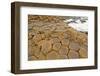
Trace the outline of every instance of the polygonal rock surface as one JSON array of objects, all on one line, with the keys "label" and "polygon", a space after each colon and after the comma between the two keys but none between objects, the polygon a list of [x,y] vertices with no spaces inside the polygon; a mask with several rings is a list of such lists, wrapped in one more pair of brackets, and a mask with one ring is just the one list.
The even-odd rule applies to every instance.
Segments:
[{"label": "polygonal rock surface", "polygon": [[75,50],[75,51],[79,50],[80,46],[78,43],[74,42],[70,42],[69,47],[71,50]]},{"label": "polygonal rock surface", "polygon": [[59,49],[59,53],[62,55],[67,55],[68,51],[68,47],[63,46]]},{"label": "polygonal rock surface", "polygon": [[35,15],[28,15],[28,60],[41,60],[58,59],[70,59],[83,58],[87,58],[88,56],[88,35],[85,33],[78,31],[71,27],[65,22],[64,21],[65,17],[67,19],[66,17],[60,16],[51,16]]},{"label": "polygonal rock surface", "polygon": [[50,51],[52,47],[51,42],[47,40],[44,40],[40,43],[41,47],[41,51],[44,53],[46,53]]},{"label": "polygonal rock surface", "polygon": [[53,45],[53,49],[57,51],[59,51],[61,46],[61,43],[56,43],[54,44]]},{"label": "polygonal rock surface", "polygon": [[39,55],[37,55],[39,59],[40,60],[42,60],[46,59],[45,55],[41,52],[40,51]]},{"label": "polygonal rock surface", "polygon": [[61,41],[62,45],[68,46],[69,44],[69,40],[67,39],[62,39]]},{"label": "polygonal rock surface", "polygon": [[71,59],[79,58],[79,56],[78,52],[76,52],[72,50],[70,50],[68,54],[68,58]]},{"label": "polygonal rock surface", "polygon": [[59,56],[55,51],[53,51],[49,53],[48,52],[47,59],[58,59],[59,57]]},{"label": "polygonal rock surface", "polygon": [[85,58],[87,58],[88,54],[88,52],[85,48],[81,48],[79,51],[80,57]]},{"label": "polygonal rock surface", "polygon": [[29,54],[30,56],[34,55],[37,56],[40,52],[40,48],[37,46],[33,46],[35,47],[29,47],[28,51],[29,49]]},{"label": "polygonal rock surface", "polygon": [[36,60],[38,59],[34,56],[29,56],[28,59],[31,60]]}]

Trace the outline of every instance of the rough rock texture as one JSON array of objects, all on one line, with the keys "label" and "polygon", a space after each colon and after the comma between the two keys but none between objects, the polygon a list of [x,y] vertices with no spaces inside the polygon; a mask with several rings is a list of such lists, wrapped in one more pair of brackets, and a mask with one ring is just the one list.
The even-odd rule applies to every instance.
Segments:
[{"label": "rough rock texture", "polygon": [[40,60],[57,59],[71,59],[82,58],[86,58],[88,57],[87,52],[88,52],[87,47],[88,49],[87,42],[88,44],[87,35],[88,34],[82,33],[70,27],[63,21],[64,17],[54,16],[44,16],[32,15],[28,15],[28,60]]}]

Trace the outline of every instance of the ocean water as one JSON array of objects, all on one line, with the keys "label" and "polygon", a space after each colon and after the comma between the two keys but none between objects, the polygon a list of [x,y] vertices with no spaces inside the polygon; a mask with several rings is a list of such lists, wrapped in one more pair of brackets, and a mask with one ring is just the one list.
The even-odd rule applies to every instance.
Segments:
[{"label": "ocean water", "polygon": [[86,17],[68,17],[70,18],[63,21],[66,22],[68,25],[69,26],[77,30],[77,31],[84,32],[88,32],[88,18]]}]

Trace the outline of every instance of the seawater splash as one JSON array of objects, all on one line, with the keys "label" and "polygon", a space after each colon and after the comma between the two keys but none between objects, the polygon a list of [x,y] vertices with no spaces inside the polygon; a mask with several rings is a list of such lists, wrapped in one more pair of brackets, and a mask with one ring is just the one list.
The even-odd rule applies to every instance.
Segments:
[{"label": "seawater splash", "polygon": [[77,30],[77,31],[84,32],[88,32],[88,17],[68,17],[70,18],[63,21],[66,22],[68,25],[69,26]]}]

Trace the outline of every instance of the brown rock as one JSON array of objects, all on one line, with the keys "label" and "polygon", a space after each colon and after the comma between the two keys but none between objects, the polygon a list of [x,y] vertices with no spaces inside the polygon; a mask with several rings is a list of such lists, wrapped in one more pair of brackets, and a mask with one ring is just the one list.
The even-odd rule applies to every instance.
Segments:
[{"label": "brown rock", "polygon": [[62,55],[67,55],[68,51],[68,48],[64,46],[61,46],[60,51],[59,49],[59,54]]},{"label": "brown rock", "polygon": [[63,35],[64,39],[66,39],[70,36],[64,32]]},{"label": "brown rock", "polygon": [[28,55],[30,60],[32,60],[33,58],[33,60],[37,59],[41,60],[48,59],[65,59],[70,58],[68,59],[73,58],[71,59],[80,58],[86,58],[87,56],[88,49],[87,51],[88,43],[88,38],[87,34],[83,33],[80,32],[76,30],[71,27],[70,27],[64,22],[65,18],[66,17],[52,16],[35,15],[28,15]]},{"label": "brown rock", "polygon": [[46,59],[45,55],[41,52],[40,53],[38,56],[39,60],[45,60]]},{"label": "brown rock", "polygon": [[61,47],[61,43],[57,43],[53,44],[53,49],[57,51],[59,51],[60,47]]},{"label": "brown rock", "polygon": [[43,34],[41,34],[41,38],[44,39],[45,39],[45,35]]},{"label": "brown rock", "polygon": [[88,56],[88,52],[87,49],[83,48],[80,48],[79,52],[80,56],[80,57],[85,58],[89,57]]},{"label": "brown rock", "polygon": [[40,48],[37,46],[33,46],[35,47],[29,47],[28,51],[29,49],[29,56],[36,55],[34,56],[38,56],[38,55],[40,52]]},{"label": "brown rock", "polygon": [[80,44],[84,44],[88,42],[87,40],[88,38],[86,34],[82,33],[78,33],[77,40]]},{"label": "brown rock", "polygon": [[60,43],[60,40],[57,38],[53,38],[50,40],[52,44],[59,43]]},{"label": "brown rock", "polygon": [[74,59],[79,58],[79,56],[78,52],[76,52],[72,50],[70,50],[68,54],[68,58],[70,59]]},{"label": "brown rock", "polygon": [[32,44],[33,44],[31,39],[29,40],[28,41],[28,46],[32,46]]},{"label": "brown rock", "polygon": [[74,42],[70,42],[69,47],[70,49],[75,51],[79,50],[80,46],[78,43]]},{"label": "brown rock", "polygon": [[28,46],[34,47],[35,46],[35,42],[31,39],[29,39],[28,42]]},{"label": "brown rock", "polygon": [[69,40],[67,39],[62,39],[61,41],[62,45],[68,46],[69,44]]},{"label": "brown rock", "polygon": [[68,59],[68,56],[67,55],[63,55],[61,54],[59,58],[62,59]]},{"label": "brown rock", "polygon": [[49,53],[48,52],[47,59],[58,59],[59,57],[59,56],[55,51],[53,51]]},{"label": "brown rock", "polygon": [[28,39],[32,39],[32,36],[31,31],[28,35]]},{"label": "brown rock", "polygon": [[34,55],[33,48],[32,46],[28,46],[28,55],[30,56]]},{"label": "brown rock", "polygon": [[43,40],[41,41],[39,46],[41,46],[41,51],[44,53],[46,53],[50,51],[52,47],[51,42],[48,40]]},{"label": "brown rock", "polygon": [[36,43],[40,41],[41,39],[42,41],[41,34],[38,34],[33,37],[33,41]]},{"label": "brown rock", "polygon": [[58,33],[52,33],[51,36],[53,38],[57,38],[59,36]]},{"label": "brown rock", "polygon": [[48,38],[49,38],[51,34],[49,33],[45,33],[45,37]]},{"label": "brown rock", "polygon": [[66,33],[67,33],[70,40],[76,40],[77,36],[77,34],[78,32],[74,29],[70,27],[68,29],[67,27]]},{"label": "brown rock", "polygon": [[28,30],[31,30],[33,26],[33,23],[30,23],[28,26]]},{"label": "brown rock", "polygon": [[34,56],[30,56],[29,55],[28,60],[36,60],[38,59]]}]

